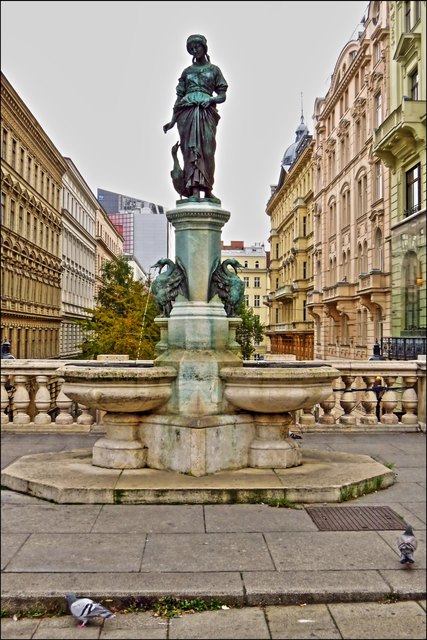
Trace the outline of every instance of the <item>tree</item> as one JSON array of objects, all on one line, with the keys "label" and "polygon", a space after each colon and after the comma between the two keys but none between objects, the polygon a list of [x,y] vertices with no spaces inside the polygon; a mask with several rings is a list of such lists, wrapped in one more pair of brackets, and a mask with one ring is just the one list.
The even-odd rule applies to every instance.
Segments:
[{"label": "tree", "polygon": [[151,282],[134,281],[131,267],[124,257],[120,257],[105,263],[102,269],[102,283],[96,298],[96,305],[94,309],[88,309],[92,316],[79,322],[85,338],[84,342],[80,345],[83,359],[94,359],[98,355],[103,353],[114,354],[126,354],[131,359],[152,359],[156,356],[155,347],[161,335],[158,327],[154,322],[154,318],[159,314],[159,310],[151,293]]},{"label": "tree", "polygon": [[252,308],[246,306],[245,302],[242,302],[236,313],[242,318],[242,322],[236,330],[236,340],[240,345],[243,359],[248,360],[255,351],[254,342],[262,342],[265,327],[261,322],[258,315],[255,314]]}]

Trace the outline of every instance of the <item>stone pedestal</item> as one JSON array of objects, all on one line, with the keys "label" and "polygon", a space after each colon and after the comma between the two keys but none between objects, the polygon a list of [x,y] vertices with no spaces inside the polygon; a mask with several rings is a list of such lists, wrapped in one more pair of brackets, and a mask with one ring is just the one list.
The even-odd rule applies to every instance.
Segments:
[{"label": "stone pedestal", "polygon": [[104,422],[106,429],[106,436],[98,440],[93,447],[93,465],[113,469],[134,469],[146,467],[147,452],[143,445],[139,439],[139,433],[140,415],[129,413],[106,413],[104,417]]},{"label": "stone pedestal", "polygon": [[256,439],[251,443],[249,451],[249,466],[257,468],[288,468],[302,464],[302,451],[300,445],[295,441],[289,437],[289,427],[292,422],[292,416],[288,413],[281,414],[255,414],[254,421],[256,432]]},{"label": "stone pedestal", "polygon": [[198,477],[224,470],[240,469],[248,466],[248,455],[249,447],[255,436],[255,429],[252,416],[247,414],[231,414],[194,417],[186,415],[152,415],[142,416],[140,430],[140,439],[147,448],[147,466],[154,469],[166,469],[192,475]]}]

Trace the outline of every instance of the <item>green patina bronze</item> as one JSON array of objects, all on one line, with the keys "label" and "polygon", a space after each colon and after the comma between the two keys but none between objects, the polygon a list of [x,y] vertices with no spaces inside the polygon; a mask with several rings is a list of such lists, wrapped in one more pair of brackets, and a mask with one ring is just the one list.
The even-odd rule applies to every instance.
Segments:
[{"label": "green patina bronze", "polygon": [[[218,66],[211,64],[207,51],[207,41],[203,35],[195,34],[187,39],[186,49],[193,57],[192,65],[184,69],[179,79],[176,91],[177,96],[171,121],[162,127],[165,133],[177,124],[180,140],[172,147],[173,167],[171,174],[173,185],[179,195],[192,201],[200,201],[200,192],[203,191],[206,199],[216,203],[221,203],[212,193],[214,181],[216,140],[216,129],[220,118],[216,105],[225,101],[228,86]],[[179,147],[181,149],[184,165],[182,169],[179,163],[178,154]]]},{"label": "green patina bronze", "polygon": [[[177,256],[175,264],[171,259],[163,258],[157,261],[151,268],[159,269],[159,274],[153,282],[151,290],[157,304],[160,308],[164,317],[169,317],[176,297],[180,294],[188,299],[188,282],[185,267]],[[166,271],[162,272],[163,267],[167,267]]]},{"label": "green patina bronze", "polygon": [[[227,317],[232,317],[236,315],[236,311],[243,301],[244,295],[244,283],[237,275],[237,269],[244,267],[236,259],[230,258],[221,263],[218,257],[214,262],[209,283],[209,292],[208,299],[210,300],[217,294],[224,305]],[[227,269],[230,266],[232,270]]]}]

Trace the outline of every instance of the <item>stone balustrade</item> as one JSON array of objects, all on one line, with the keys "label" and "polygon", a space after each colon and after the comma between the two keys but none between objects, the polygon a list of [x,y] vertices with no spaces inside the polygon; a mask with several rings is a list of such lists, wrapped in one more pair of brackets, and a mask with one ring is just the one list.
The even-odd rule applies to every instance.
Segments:
[{"label": "stone balustrade", "polygon": [[[420,359],[416,361],[357,361],[329,360],[323,362],[339,370],[341,375],[332,386],[334,390],[329,398],[311,410],[300,410],[298,420],[303,431],[324,431],[350,428],[354,430],[373,431],[401,430],[408,431],[426,430],[426,361]],[[41,360],[15,360],[2,360],[1,381],[1,427],[3,431],[80,432],[102,429],[98,414],[82,405],[76,405],[61,390],[63,380],[57,375],[57,370],[65,364],[75,364],[75,361]]]}]

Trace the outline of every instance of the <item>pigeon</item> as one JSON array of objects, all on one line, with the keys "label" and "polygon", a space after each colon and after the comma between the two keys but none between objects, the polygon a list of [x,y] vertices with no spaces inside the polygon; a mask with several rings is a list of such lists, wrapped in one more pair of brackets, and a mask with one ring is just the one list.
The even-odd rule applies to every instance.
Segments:
[{"label": "pigeon", "polygon": [[299,435],[292,431],[289,431],[289,437],[293,439],[303,439],[301,435]]},{"label": "pigeon", "polygon": [[397,539],[397,543],[400,553],[400,564],[413,564],[414,562],[413,554],[417,546],[417,540],[410,525],[408,525],[403,533]]},{"label": "pigeon", "polygon": [[66,597],[71,614],[80,622],[80,627],[84,627],[87,623],[89,619],[96,617],[101,617],[105,619],[115,618],[116,616],[107,608],[101,604],[93,601],[89,598],[77,598],[75,593],[67,593]]}]

